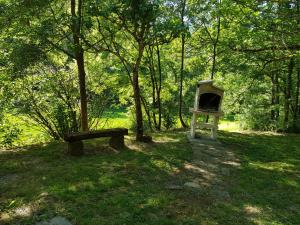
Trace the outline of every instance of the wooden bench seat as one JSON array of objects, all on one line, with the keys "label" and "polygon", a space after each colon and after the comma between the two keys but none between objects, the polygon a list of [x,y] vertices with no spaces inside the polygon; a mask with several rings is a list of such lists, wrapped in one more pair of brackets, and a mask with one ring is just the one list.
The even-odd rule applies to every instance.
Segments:
[{"label": "wooden bench seat", "polygon": [[64,140],[69,143],[68,144],[68,153],[72,155],[81,155],[84,153],[83,150],[83,144],[82,140],[98,138],[103,137],[111,137],[110,142],[109,140],[109,145],[114,148],[117,149],[124,147],[124,135],[128,135],[128,129],[124,128],[114,128],[112,129],[107,129],[92,131],[84,132],[72,133],[65,135]]}]

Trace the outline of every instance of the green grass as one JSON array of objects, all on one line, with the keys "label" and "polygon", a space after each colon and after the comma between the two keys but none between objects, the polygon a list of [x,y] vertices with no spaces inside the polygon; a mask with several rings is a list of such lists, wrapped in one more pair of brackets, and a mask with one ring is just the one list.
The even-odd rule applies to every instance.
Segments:
[{"label": "green grass", "polygon": [[[239,133],[220,131],[220,140],[229,148],[233,149],[242,162],[240,168],[234,169],[227,181],[231,198],[230,202],[215,201],[208,196],[199,195],[196,191],[186,189],[182,190],[170,190],[165,187],[171,183],[182,184],[187,181],[182,164],[192,159],[192,151],[184,132],[165,132],[154,134],[155,144],[137,144],[130,138],[126,140],[128,148],[117,154],[108,151],[104,144],[107,140],[101,139],[86,142],[86,147],[90,153],[80,158],[73,158],[65,155],[66,145],[62,143],[52,143],[28,147],[12,151],[2,151],[0,155],[0,209],[1,213],[0,224],[30,224],[59,215],[67,217],[73,224],[85,225],[100,224],[106,225],[115,224],[209,224],[300,224],[300,135],[278,135],[262,133]],[[26,215],[19,215],[13,211],[24,209],[29,206],[32,210]]]},{"label": "green grass", "polygon": [[[38,221],[46,220],[58,215],[68,218],[73,224],[84,225],[113,225],[126,224],[163,225],[172,224],[176,225],[223,224],[233,225],[238,224],[267,224],[271,225],[300,224],[300,135],[291,134],[287,135],[270,133],[244,132],[240,131],[237,123],[229,120],[221,121],[219,139],[226,147],[232,149],[241,162],[241,167],[231,168],[231,175],[225,182],[231,197],[230,201],[217,201],[211,197],[190,189],[172,190],[165,188],[172,184],[181,185],[190,180],[183,164],[193,159],[192,150],[185,131],[173,131],[157,133],[153,133],[155,144],[139,144],[133,141],[132,135],[126,139],[127,148],[116,154],[108,148],[106,139],[96,139],[84,142],[88,154],[79,158],[75,158],[65,155],[66,144],[60,142],[46,143],[41,131],[35,127],[26,126],[24,122],[17,120],[13,120],[22,126],[23,132],[17,145],[28,145],[9,150],[0,150],[0,224],[33,224]],[[106,112],[107,123],[102,123],[102,127],[130,127],[132,122],[125,111]],[[40,144],[29,145],[36,142]]]},{"label": "green grass", "polygon": [[[12,144],[13,147],[18,147],[28,145],[45,143],[50,141],[50,137],[46,134],[42,128],[34,124],[28,117],[22,116],[17,117],[17,116],[11,114],[7,114],[6,113],[5,118],[10,126],[18,128],[20,130],[20,134],[18,136],[17,140],[15,140]],[[0,144],[0,148],[1,150],[1,146]]]},{"label": "green grass", "polygon": [[126,109],[120,109],[116,110],[106,111],[99,121],[101,121],[99,129],[100,128],[106,128],[123,127],[130,128],[133,120],[132,117],[133,115],[130,114],[130,112],[127,112]]},{"label": "green grass", "polygon": [[[186,138],[175,135],[163,136],[157,138],[159,143],[148,145],[139,145],[127,139],[127,144],[133,149],[126,149],[120,153],[116,154],[98,151],[80,158],[68,158],[64,153],[66,146],[62,143],[55,143],[44,146],[29,147],[15,152],[9,151],[3,151],[0,156],[1,167],[0,172],[3,181],[0,186],[1,196],[0,200],[2,212],[10,212],[21,207],[32,206],[34,212],[29,217],[15,216],[5,220],[5,213],[1,222],[11,224],[31,224],[37,221],[57,214],[65,216],[77,224],[133,224],[174,224],[176,220],[168,217],[165,213],[172,213],[174,209],[168,204],[177,201],[176,195],[161,187],[172,178],[173,174],[182,167],[183,162],[191,157],[191,149],[184,147],[188,144]],[[87,149],[104,149],[103,144],[104,140],[86,142]],[[179,219],[184,223],[185,219]]]},{"label": "green grass", "polygon": [[246,215],[248,224],[300,224],[300,135],[293,134],[287,135],[270,133],[248,132],[247,133],[221,132],[220,138],[229,148],[233,148],[236,153],[242,161],[242,167],[234,172],[231,187],[231,195],[235,197],[231,205],[224,205],[223,209],[227,211],[229,218],[238,217],[242,218]]}]

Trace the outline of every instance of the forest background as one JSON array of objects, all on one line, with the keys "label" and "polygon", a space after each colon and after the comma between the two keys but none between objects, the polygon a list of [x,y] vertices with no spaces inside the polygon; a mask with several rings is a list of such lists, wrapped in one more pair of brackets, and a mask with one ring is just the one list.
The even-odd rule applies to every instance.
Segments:
[{"label": "forest background", "polygon": [[285,1],[219,0],[215,1],[195,0],[154,1],[140,0],[112,0],[108,1],[88,0],[73,0],[69,1],[53,0],[0,0],[0,106],[0,138],[1,146],[31,144],[53,138],[57,140],[62,138],[65,133],[107,127],[125,126],[134,131],[137,140],[142,141],[145,133],[181,127],[188,127],[191,115],[188,110],[193,104],[197,81],[213,79],[216,85],[225,88],[225,96],[222,108],[225,113],[224,120],[238,122],[241,129],[248,129],[287,132],[300,132],[300,108],[299,95],[300,89],[300,73],[299,0]]}]

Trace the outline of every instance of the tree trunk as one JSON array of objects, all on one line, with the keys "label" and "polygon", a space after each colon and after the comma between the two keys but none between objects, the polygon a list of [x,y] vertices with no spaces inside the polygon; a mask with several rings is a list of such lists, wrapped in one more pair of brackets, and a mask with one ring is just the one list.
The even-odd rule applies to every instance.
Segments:
[{"label": "tree trunk", "polygon": [[[180,73],[179,92],[179,117],[181,125],[183,128],[187,128],[187,126],[184,121],[183,118],[182,114],[183,100],[182,91],[183,93],[183,86],[184,68],[184,59],[185,53],[184,55],[185,49],[185,35],[183,32],[181,35],[181,64]],[[186,0],[183,0],[182,4],[181,17],[181,23],[183,27],[184,25],[184,19],[186,3]]]},{"label": "tree trunk", "polygon": [[84,60],[84,54],[82,50],[80,50],[80,51],[76,57],[77,66],[78,70],[79,85],[80,91],[80,100],[81,118],[81,126],[83,131],[85,131],[89,130],[88,123],[88,118],[87,103],[86,86],[85,81],[86,73],[85,75]]},{"label": "tree trunk", "polygon": [[[294,114],[293,123],[294,129],[295,127],[296,129],[299,118],[300,112],[299,96],[300,92],[300,59],[298,55],[296,61],[297,79],[296,89],[295,98],[295,110]],[[297,0],[297,5],[296,3],[297,11],[297,16],[300,12],[300,7],[299,0]],[[300,20],[299,15],[298,17],[297,21],[298,33],[300,29],[299,28]]]},{"label": "tree trunk", "polygon": [[159,75],[157,91],[157,99],[158,115],[158,122],[157,129],[160,130],[161,130],[161,121],[162,117],[161,100],[160,96],[162,84],[162,74],[161,65],[160,52],[159,47],[160,46],[156,45],[157,58],[158,62],[158,75]]},{"label": "tree trunk", "polygon": [[79,83],[80,95],[81,120],[81,128],[84,132],[88,130],[88,123],[87,102],[86,88],[85,81],[85,76],[86,76],[84,64],[84,54],[83,49],[80,42],[81,22],[81,16],[82,1],[78,0],[77,12],[77,16],[76,13],[76,0],[71,0],[71,16],[72,14],[71,23],[74,46],[75,59],[77,64],[78,74]]},{"label": "tree trunk", "polygon": [[146,113],[149,127],[151,130],[151,131],[153,130],[152,125],[151,117],[149,108],[145,99],[141,94],[141,101],[143,105],[145,112]]},{"label": "tree trunk", "polygon": [[[211,73],[211,79],[212,81],[216,72],[216,64],[217,52],[217,48],[219,40],[220,33],[221,27],[221,20],[220,13],[218,13],[217,20],[217,34],[215,40],[211,40],[213,41],[213,59]],[[221,4],[221,0],[219,0],[218,3],[219,6]]]},{"label": "tree trunk", "polygon": [[297,63],[297,82],[296,86],[295,101],[295,109],[294,113],[293,124],[294,128],[296,128],[300,113],[299,97],[300,91],[300,68],[299,61],[300,61],[298,58]]},{"label": "tree trunk", "polygon": [[215,42],[213,45],[213,60],[212,67],[211,76],[211,80],[213,80],[216,68],[216,57],[217,49],[217,45]]},{"label": "tree trunk", "polygon": [[155,110],[156,108],[156,92],[155,75],[155,70],[153,60],[153,51],[150,46],[149,49],[148,47],[150,55],[148,55],[149,63],[150,76],[151,80],[152,88],[152,116],[155,128],[157,129],[157,123]]},{"label": "tree trunk", "polygon": [[271,105],[272,106],[271,113],[271,119],[277,121],[279,117],[279,111],[278,107],[279,101],[279,89],[278,80],[278,76],[277,71],[274,75],[273,73],[271,77],[272,84],[272,88]]},{"label": "tree trunk", "polygon": [[285,96],[285,105],[284,110],[285,108],[284,122],[285,128],[286,130],[289,126],[289,120],[290,106],[292,83],[292,76],[294,65],[294,57],[291,57],[288,67],[288,72],[286,81]]},{"label": "tree trunk", "polygon": [[275,79],[276,81],[275,76],[277,75],[273,74],[271,75],[272,87],[271,102],[271,120],[277,120],[276,115],[275,109],[274,109],[276,105],[276,84]]},{"label": "tree trunk", "polygon": [[[153,111],[152,114],[155,127],[157,130],[161,130],[162,111],[161,106],[161,100],[160,95],[161,91],[162,79],[161,65],[160,56],[160,52],[158,44],[156,44],[157,63],[158,73],[158,81],[156,77],[156,72],[154,63],[153,48],[149,47],[149,52],[148,56],[149,64],[150,75],[152,87]],[[158,109],[158,121],[157,118],[156,113],[155,109]]]},{"label": "tree trunk", "polygon": [[144,49],[144,45],[140,43],[139,46],[138,53],[138,57],[135,64],[133,68],[133,77],[132,75],[133,84],[134,98],[135,104],[136,124],[136,141],[143,141],[143,119],[141,103],[141,98],[139,84],[139,69],[143,53]]},{"label": "tree trunk", "polygon": [[277,72],[275,75],[275,86],[276,84],[275,91],[276,91],[275,102],[276,106],[277,106],[275,110],[275,115],[278,121],[280,113],[279,110],[279,94],[280,90],[279,85],[279,75]]},{"label": "tree trunk", "polygon": [[152,72],[150,75],[151,76],[152,92],[152,109],[153,107],[152,114],[153,118],[154,126],[157,127],[156,115],[155,111],[156,105],[156,98],[155,93],[156,93],[154,81],[154,76]]}]

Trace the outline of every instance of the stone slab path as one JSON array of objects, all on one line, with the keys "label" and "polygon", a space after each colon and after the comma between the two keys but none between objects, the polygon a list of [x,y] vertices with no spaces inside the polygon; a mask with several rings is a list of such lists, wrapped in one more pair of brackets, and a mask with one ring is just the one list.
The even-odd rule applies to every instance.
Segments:
[{"label": "stone slab path", "polygon": [[36,223],[35,225],[72,225],[67,219],[63,217],[58,216],[53,218],[49,221],[44,221]]},{"label": "stone slab path", "polygon": [[193,160],[190,162],[185,164],[185,168],[188,172],[188,179],[190,180],[184,183],[184,187],[193,189],[201,192],[212,197],[217,200],[226,201],[230,201],[231,199],[230,195],[227,190],[229,184],[227,182],[232,170],[241,166],[239,160],[230,149],[225,147],[224,145],[217,141],[206,139],[193,138],[189,137],[189,140],[192,146],[193,154]]}]

